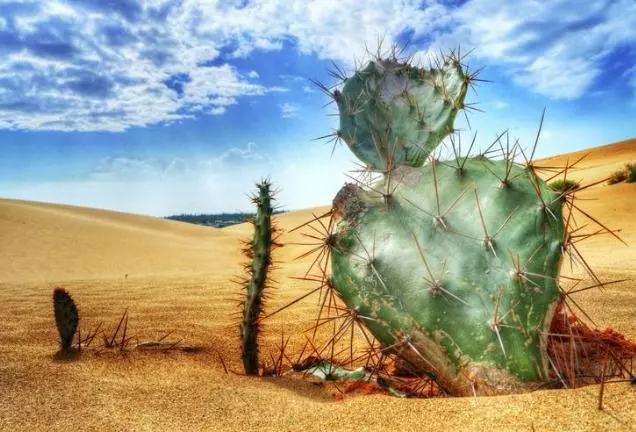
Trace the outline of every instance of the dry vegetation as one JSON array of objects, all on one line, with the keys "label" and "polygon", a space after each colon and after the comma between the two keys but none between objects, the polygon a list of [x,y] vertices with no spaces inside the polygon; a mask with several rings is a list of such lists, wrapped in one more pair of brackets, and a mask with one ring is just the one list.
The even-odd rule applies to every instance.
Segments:
[{"label": "dry vegetation", "polygon": [[[348,395],[339,403],[334,398],[338,391],[333,385],[318,385],[299,377],[253,378],[231,373],[242,371],[237,325],[231,315],[237,311],[237,286],[228,281],[241,272],[240,240],[249,237],[251,226],[246,224],[218,229],[104,211],[0,199],[0,318],[0,430],[50,431],[55,430],[416,430],[433,427],[437,430],[630,430],[636,423],[636,389],[625,382],[605,386],[605,411],[597,411],[598,385],[571,390],[546,390],[529,394],[491,398],[399,399],[382,395]],[[190,352],[175,350],[103,355],[84,354],[73,362],[54,359],[58,339],[52,313],[51,294],[56,285],[70,290],[79,308],[83,333],[101,322],[107,331],[113,331],[127,307],[129,317],[128,332],[141,340],[157,339],[172,330],[170,338],[201,349]],[[610,326],[636,341],[636,247],[627,247],[605,234],[580,243],[583,252],[602,280],[632,279],[628,281],[581,293],[578,302],[602,326]],[[636,184],[621,183],[610,187],[603,183],[579,193],[581,206],[613,229],[621,228],[620,236],[630,245],[636,245],[636,220],[633,213]],[[303,330],[310,327],[319,307],[316,297],[310,297],[268,320],[262,344],[264,354],[275,351],[282,331],[291,336],[288,353],[299,353],[304,343]],[[271,311],[315,287],[290,277],[303,276],[311,259],[293,260],[307,249],[289,244],[303,240],[298,233],[284,235],[286,246],[277,251],[281,267],[274,276],[280,283],[268,306]],[[580,162],[576,177],[583,185],[603,180],[628,160],[636,160],[636,139],[598,148]],[[311,210],[277,216],[279,226],[287,231],[311,218]],[[579,158],[582,152],[540,162],[563,165]],[[219,358],[223,358],[230,372],[226,373]]]}]

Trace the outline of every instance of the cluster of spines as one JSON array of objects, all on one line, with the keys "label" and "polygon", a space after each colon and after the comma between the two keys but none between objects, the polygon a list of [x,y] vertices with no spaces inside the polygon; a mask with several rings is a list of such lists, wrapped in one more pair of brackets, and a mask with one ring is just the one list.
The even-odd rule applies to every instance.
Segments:
[{"label": "cluster of spines", "polygon": [[257,210],[255,216],[250,221],[254,227],[254,233],[252,239],[244,242],[243,253],[249,259],[244,265],[247,276],[234,281],[243,287],[240,304],[241,310],[240,334],[242,357],[245,373],[249,375],[257,375],[259,371],[259,357],[258,336],[261,329],[261,321],[267,296],[267,291],[273,287],[273,280],[269,272],[273,269],[272,251],[283,245],[279,241],[280,232],[272,221],[272,215],[275,209],[273,203],[276,191],[272,190],[272,184],[266,179],[256,185],[258,191],[250,197]]},{"label": "cluster of spines", "polygon": [[79,315],[78,310],[69,292],[63,288],[55,288],[53,295],[54,316],[60,339],[60,348],[61,352],[67,354],[72,351],[72,342],[79,324]]}]

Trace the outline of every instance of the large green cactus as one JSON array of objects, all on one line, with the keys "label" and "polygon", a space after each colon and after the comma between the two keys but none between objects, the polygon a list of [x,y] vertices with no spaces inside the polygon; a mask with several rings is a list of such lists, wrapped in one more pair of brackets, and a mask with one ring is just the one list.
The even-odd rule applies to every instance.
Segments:
[{"label": "large green cactus", "polygon": [[529,383],[545,381],[548,376],[547,337],[552,317],[561,297],[557,281],[566,231],[561,213],[562,199],[536,176],[532,168],[515,164],[510,157],[496,162],[480,157],[423,165],[430,154],[451,131],[455,116],[465,105],[466,89],[474,77],[464,72],[459,57],[451,55],[427,71],[397,61],[377,59],[345,81],[342,91],[332,92],[340,113],[340,127],[337,134],[370,170],[384,174],[383,179],[366,187],[348,183],[334,199],[335,227],[330,237],[333,286],[347,306],[355,311],[375,337],[419,371],[434,377],[443,390],[454,395],[510,393],[528,388]]},{"label": "large green cactus", "polygon": [[[575,208],[607,233],[616,235],[574,204],[574,191],[555,192],[535,173],[539,168],[517,143],[503,145],[500,135],[488,149],[474,158],[458,156],[443,163],[430,155],[448,134],[455,150],[453,121],[460,110],[471,108],[464,101],[468,87],[478,79],[464,69],[461,57],[452,53],[425,70],[398,60],[394,54],[386,60],[378,56],[347,79],[340,71],[334,74],[343,80],[341,91],[318,84],[338,105],[340,125],[331,138],[344,141],[365,166],[364,175],[381,174],[380,180],[347,184],[336,194],[331,211],[300,226],[310,225],[313,231],[308,237],[316,239],[315,232],[324,232],[324,238],[312,245],[318,254],[307,273],[322,256],[320,286],[322,308],[313,331],[330,320],[346,320],[323,348],[314,350],[318,357],[331,345],[330,366],[334,361],[334,347],[346,330],[358,324],[370,349],[365,358],[374,365],[371,377],[382,372],[431,377],[442,391],[455,396],[504,394],[526,391],[558,379],[563,385],[604,381],[610,356],[611,368],[631,375],[628,364],[636,355],[636,345],[611,329],[593,330],[576,318],[568,306],[577,304],[559,284],[562,255],[567,252],[596,282],[575,292],[605,285],[595,276],[574,245],[572,232],[580,230],[572,215]],[[334,293],[349,310],[324,318],[322,312],[330,314]],[[499,144],[504,158],[493,161],[486,156]],[[387,355],[395,359],[393,372],[382,364]],[[367,335],[365,326],[381,344],[380,352]],[[514,162],[517,154],[524,155],[526,164]],[[353,345],[346,350],[353,363]],[[330,216],[326,224],[319,219]]]},{"label": "large green cactus", "polygon": [[263,310],[264,296],[265,289],[268,285],[268,274],[272,261],[272,250],[279,245],[276,240],[276,228],[272,225],[273,199],[273,192],[269,181],[265,180],[257,185],[257,193],[252,196],[252,202],[257,206],[257,212],[252,222],[254,226],[254,232],[252,240],[247,242],[243,250],[250,261],[245,265],[250,277],[242,282],[245,292],[243,302],[242,320],[240,325],[242,357],[245,373],[249,375],[257,375],[259,366],[258,359],[258,348],[259,318]]}]

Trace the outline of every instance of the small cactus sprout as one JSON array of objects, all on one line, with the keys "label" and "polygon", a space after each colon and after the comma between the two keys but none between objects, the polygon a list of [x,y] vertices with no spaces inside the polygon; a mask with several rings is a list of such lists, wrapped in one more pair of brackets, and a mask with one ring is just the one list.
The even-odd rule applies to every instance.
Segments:
[{"label": "small cactus sprout", "polygon": [[54,311],[56,324],[60,337],[60,350],[64,353],[70,353],[73,339],[79,323],[79,316],[77,308],[70,294],[63,288],[55,288],[53,295]]},{"label": "small cactus sprout", "polygon": [[559,179],[549,183],[549,186],[555,191],[560,193],[564,193],[570,191],[578,189],[580,186],[579,182],[572,180],[568,179],[564,180]]},{"label": "small cactus sprout", "polygon": [[258,336],[260,327],[259,319],[263,311],[264,303],[264,292],[269,285],[268,272],[272,263],[272,250],[280,246],[276,237],[277,230],[272,223],[272,218],[274,194],[271,188],[271,184],[267,179],[257,184],[257,193],[251,197],[252,202],[256,205],[257,211],[252,223],[254,227],[254,232],[252,240],[246,242],[243,251],[250,261],[244,267],[250,276],[239,282],[244,288],[244,296],[242,300],[242,321],[240,325],[242,357],[245,373],[249,375],[257,375],[259,366],[258,357]]}]

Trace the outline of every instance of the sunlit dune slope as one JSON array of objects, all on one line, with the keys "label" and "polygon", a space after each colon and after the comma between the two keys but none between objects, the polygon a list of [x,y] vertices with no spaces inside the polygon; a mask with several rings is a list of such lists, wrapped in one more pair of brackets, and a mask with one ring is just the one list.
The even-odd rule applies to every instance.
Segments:
[{"label": "sunlit dune slope", "polygon": [[563,154],[547,158],[537,161],[537,165],[547,167],[563,167],[574,164],[578,161],[573,170],[569,171],[568,178],[582,181],[582,183],[587,184],[607,178],[612,173],[617,170],[624,168],[626,163],[636,163],[636,138],[606,145]]},{"label": "sunlit dune slope", "polygon": [[216,229],[162,219],[94,209],[52,204],[0,199],[0,260],[1,266],[0,281],[20,281],[82,279],[106,277],[123,277],[127,274],[133,276],[208,272],[210,260],[232,262],[236,261],[237,255],[234,245],[234,234]]},{"label": "sunlit dune slope", "polygon": [[[553,157],[537,161],[536,164],[541,167],[564,167],[579,161],[574,167],[568,170],[567,178],[580,182],[581,187],[599,182],[598,184],[575,194],[575,205],[611,230],[620,230],[617,234],[628,246],[624,245],[610,234],[605,234],[588,239],[578,244],[583,254],[590,262],[592,267],[616,271],[636,272],[636,183],[623,183],[608,185],[605,180],[614,172],[625,168],[625,163],[636,163],[636,138],[608,145]],[[574,212],[579,226],[588,224],[588,227],[579,233],[603,230],[602,226],[580,212]],[[555,173],[542,170],[541,175],[545,178],[552,177]],[[555,179],[563,178],[562,174]]]}]

